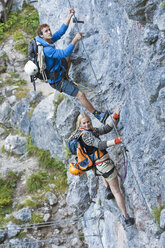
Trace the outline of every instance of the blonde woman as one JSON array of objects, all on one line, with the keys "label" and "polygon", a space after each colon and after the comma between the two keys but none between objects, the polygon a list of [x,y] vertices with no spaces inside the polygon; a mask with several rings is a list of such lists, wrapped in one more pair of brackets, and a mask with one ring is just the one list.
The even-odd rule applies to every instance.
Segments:
[{"label": "blonde woman", "polygon": [[[111,146],[116,145],[122,142],[122,137],[118,137],[115,139],[107,141],[101,141],[98,135],[102,135],[110,132],[113,128],[114,123],[118,122],[120,112],[120,108],[118,108],[113,116],[113,122],[111,119],[110,123],[102,127],[98,128],[93,128],[91,119],[90,118],[86,113],[83,113],[78,116],[78,126],[71,138],[79,138],[82,146],[86,149],[87,153],[87,154],[91,154],[95,152],[97,149],[101,150],[102,154],[103,154],[101,158],[97,159],[95,162],[96,175],[101,176],[102,176],[103,182],[106,188],[107,195],[107,199],[112,199],[113,195],[121,212],[122,212],[125,224],[129,226],[134,224],[135,221],[134,218],[129,217],[127,213],[126,208],[122,194],[121,194],[118,182],[117,173],[113,162],[110,158],[108,153],[105,149]],[[80,135],[83,130],[84,130],[88,131]]]}]

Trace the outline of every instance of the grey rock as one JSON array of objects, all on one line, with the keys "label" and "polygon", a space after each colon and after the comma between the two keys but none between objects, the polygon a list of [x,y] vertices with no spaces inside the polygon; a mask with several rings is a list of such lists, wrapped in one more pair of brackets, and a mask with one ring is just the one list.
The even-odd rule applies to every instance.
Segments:
[{"label": "grey rock", "polygon": [[148,23],[153,23],[153,21],[156,9],[157,9],[157,4],[158,6],[159,2],[158,0],[149,0],[146,5],[145,12],[145,16],[147,24]]},{"label": "grey rock", "polygon": [[90,197],[88,187],[86,183],[87,183],[87,180],[85,175],[83,174],[82,176],[78,177],[75,178],[69,186],[69,190],[67,196],[67,204],[71,207],[72,207],[74,214],[79,216],[80,215],[84,213],[89,206],[90,204]]},{"label": "grey rock", "polygon": [[66,248],[66,246],[62,246],[52,245],[52,248]]},{"label": "grey rock", "polygon": [[158,31],[157,27],[155,27],[152,25],[146,25],[146,26],[144,34],[144,42],[149,45],[153,44],[154,43],[158,40],[159,31]]},{"label": "grey rock", "polygon": [[157,11],[154,17],[154,25],[155,23],[158,27],[160,31],[165,31],[165,19],[164,8],[161,7],[161,4],[158,9],[157,7]]},{"label": "grey rock", "polygon": [[12,110],[10,116],[10,122],[13,127],[19,127],[21,128],[23,133],[27,135],[29,134],[30,130],[30,116],[29,118],[28,114],[30,110],[30,104],[28,99],[26,97],[19,102],[16,103],[12,108]]},{"label": "grey rock", "polygon": [[47,215],[46,213],[43,217],[43,219],[46,223],[50,218],[52,216],[48,213]]},{"label": "grey rock", "polygon": [[28,206],[27,208],[24,208],[18,211],[19,212],[14,212],[13,215],[15,218],[24,222],[29,222],[31,219],[31,210]]},{"label": "grey rock", "polygon": [[165,227],[165,210],[164,208],[161,212],[160,219],[160,226],[163,230]]},{"label": "grey rock", "polygon": [[[59,158],[63,159],[65,155],[63,154],[67,153],[62,149],[64,146],[61,138],[60,133],[56,127],[56,125],[54,115],[54,105],[53,103],[56,97],[57,96],[52,94],[38,104],[33,113],[30,124],[31,129],[30,130],[30,134],[33,139],[35,145],[42,149],[49,150],[53,156],[53,154],[56,154]],[[61,151],[60,153],[58,152]]]},{"label": "grey rock", "polygon": [[27,96],[28,101],[29,99],[30,104],[36,104],[40,102],[43,98],[42,94],[40,92],[34,91],[30,91],[28,95]]},{"label": "grey rock", "polygon": [[17,238],[18,239],[11,239],[9,242],[12,247],[17,248],[23,248],[21,247],[28,248],[40,248],[41,246],[41,245],[37,240],[29,238],[25,238],[22,240],[21,240]]},{"label": "grey rock", "polygon": [[140,22],[145,22],[146,20],[145,14],[146,6],[146,2],[147,4],[148,0],[138,0],[130,1],[132,0],[128,0],[122,3],[120,0],[121,5],[122,4],[123,4],[125,9],[127,13],[129,18]]},{"label": "grey rock", "polygon": [[16,96],[12,95],[14,96],[10,96],[8,99],[9,104],[11,105],[15,104],[17,99],[16,100]]},{"label": "grey rock", "polygon": [[[74,129],[75,125],[74,121],[79,114],[79,110],[78,109],[71,100],[70,100],[66,97],[59,105],[57,109],[56,120],[56,125],[58,130],[60,130],[60,135],[65,138],[67,138],[71,135],[70,134]],[[67,101],[69,100],[69,102]],[[65,122],[65,126],[64,124]],[[66,127],[67,125],[67,129]]]},{"label": "grey rock", "polygon": [[18,0],[14,0],[13,3],[13,10],[21,10],[23,6],[24,1],[23,0],[19,1]]},{"label": "grey rock", "polygon": [[5,240],[6,230],[0,229],[0,242],[4,241]]},{"label": "grey rock", "polygon": [[[5,81],[9,79],[10,81],[12,77],[9,73],[8,73],[2,73],[1,75],[1,79],[3,82],[7,82]],[[13,87],[13,86],[12,85],[12,87]]]},{"label": "grey rock", "polygon": [[11,109],[10,104],[8,102],[4,102],[0,107],[0,123],[4,124],[5,126],[6,124],[7,122],[8,124],[9,116]]},{"label": "grey rock", "polygon": [[42,247],[42,244],[38,241],[34,239],[30,238],[24,238],[22,244],[23,242],[23,247],[28,248],[38,248]]},{"label": "grey rock", "polygon": [[26,151],[26,145],[27,139],[26,137],[22,137],[17,135],[13,136],[15,135],[10,135],[6,138],[5,143],[5,145],[4,146],[6,151],[12,153],[17,154],[21,155],[19,154],[24,154]]},{"label": "grey rock", "polygon": [[[123,137],[124,143],[128,150],[128,169],[126,181],[119,180],[128,213],[135,213],[137,228],[125,230],[119,217],[121,213],[115,201],[108,201],[104,199],[104,189],[101,179],[95,178],[91,171],[81,177],[75,177],[68,174],[69,189],[67,199],[68,204],[73,208],[73,212],[80,217],[83,231],[86,236],[90,234],[89,238],[85,236],[85,241],[89,247],[102,247],[100,237],[92,237],[96,232],[96,225],[105,248],[114,247],[159,247],[159,240],[156,235],[157,225],[151,220],[149,210],[160,204],[160,199],[165,200],[165,163],[164,158],[165,142],[165,100],[164,96],[165,82],[164,70],[165,58],[164,8],[160,7],[163,1],[157,0],[119,0],[82,2],[75,1],[76,16],[85,22],[78,27],[83,34],[83,43],[91,61],[89,61],[81,43],[77,44],[72,55],[72,63],[70,74],[76,82],[91,88],[96,92],[86,93],[87,97],[92,103],[96,109],[101,110],[109,109],[114,112],[117,106],[121,107],[120,121],[118,125],[119,134]],[[66,152],[64,150],[65,141],[76,127],[76,120],[78,113],[85,110],[80,104],[78,100],[68,96],[58,105],[55,118],[54,112],[55,108],[54,104],[59,94],[56,92],[41,101],[34,97],[38,104],[34,111],[31,120],[28,116],[33,100],[33,93],[13,106],[9,106],[9,110],[7,114],[2,111],[2,104],[0,108],[0,119],[4,125],[20,128],[26,134],[31,135],[35,145],[40,148],[50,151],[52,156],[58,155],[65,163],[68,169],[68,163],[65,159]],[[37,6],[39,11],[40,23],[49,23],[53,31],[57,30],[67,15],[67,11],[62,2],[58,1],[55,6],[53,0],[41,0]],[[11,54],[6,66],[14,71],[22,71],[25,57],[15,53],[13,48],[14,43],[10,37],[3,46],[3,50],[7,55]],[[108,149],[110,156],[122,174],[124,161],[120,145]],[[76,25],[71,23],[64,38],[59,40],[57,44],[58,48],[66,48],[77,31]],[[103,140],[107,140],[116,137],[116,133],[114,129],[110,134],[104,135]],[[164,244],[164,234],[162,234],[160,241],[162,248]],[[94,124],[98,125],[97,121],[90,115]],[[90,62],[93,66],[96,76],[93,74]],[[1,95],[6,96],[4,88]],[[14,90],[8,93],[14,94]],[[47,8],[48,4],[52,7]],[[73,160],[72,156],[69,162]]]},{"label": "grey rock", "polygon": [[2,135],[3,134],[5,130],[1,127],[0,128],[0,135]]},{"label": "grey rock", "polygon": [[9,97],[15,93],[15,90],[19,88],[18,86],[7,86],[5,89],[5,93],[6,97]]},{"label": "grey rock", "polygon": [[55,194],[51,193],[52,192],[47,192],[45,195],[48,199],[50,205],[54,205],[57,204],[58,200],[58,199]]},{"label": "grey rock", "polygon": [[165,233],[164,231],[161,235],[160,240],[160,248],[164,248],[165,246]]},{"label": "grey rock", "polygon": [[15,237],[21,230],[19,226],[15,224],[13,224],[10,220],[10,222],[6,224],[8,237],[9,238]]}]

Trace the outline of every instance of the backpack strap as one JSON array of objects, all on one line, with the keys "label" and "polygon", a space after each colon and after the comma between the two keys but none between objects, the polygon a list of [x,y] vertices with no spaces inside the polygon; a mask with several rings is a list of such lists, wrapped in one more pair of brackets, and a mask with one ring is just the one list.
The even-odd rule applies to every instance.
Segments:
[{"label": "backpack strap", "polygon": [[[97,159],[100,159],[104,154],[105,156],[105,151],[98,150],[100,149],[95,147],[93,148],[95,148],[93,152],[93,159],[94,165],[96,165],[95,162],[94,156],[97,156]],[[83,130],[81,134],[79,135],[82,136],[82,134],[86,133],[84,132],[89,132],[93,134],[94,136],[98,138],[98,136],[96,136],[94,132],[91,130]],[[83,145],[82,143],[82,147],[85,153],[87,153],[86,150],[86,149]],[[101,151],[101,155],[100,153]],[[89,156],[91,156],[90,154]]]},{"label": "backpack strap", "polygon": [[[46,72],[47,77],[49,78],[50,71],[53,69],[56,63],[56,58],[54,58],[53,64],[49,70],[46,69],[46,65],[44,59],[45,56],[44,55],[43,49],[44,47],[40,42],[36,41],[35,37],[34,40],[35,40],[37,47],[37,53],[41,52],[42,58],[42,60],[38,59],[39,65],[40,68],[40,64],[42,61],[42,64],[44,68],[44,69]],[[43,47],[40,49],[38,49],[38,47]],[[39,56],[41,55],[39,54],[38,54]],[[44,66],[43,64],[44,62]]]}]

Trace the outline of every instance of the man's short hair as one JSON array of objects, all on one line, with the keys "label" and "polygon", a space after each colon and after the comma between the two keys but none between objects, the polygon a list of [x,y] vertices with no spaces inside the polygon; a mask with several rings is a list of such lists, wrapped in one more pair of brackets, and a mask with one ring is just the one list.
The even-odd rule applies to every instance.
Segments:
[{"label": "man's short hair", "polygon": [[37,31],[37,35],[40,36],[43,34],[42,29],[46,27],[50,27],[49,26],[48,24],[42,24],[38,26]]}]

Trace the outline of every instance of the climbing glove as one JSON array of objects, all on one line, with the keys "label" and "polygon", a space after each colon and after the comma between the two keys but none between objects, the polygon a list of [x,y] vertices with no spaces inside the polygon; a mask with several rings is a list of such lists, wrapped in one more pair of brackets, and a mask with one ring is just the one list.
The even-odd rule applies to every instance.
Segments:
[{"label": "climbing glove", "polygon": [[116,139],[107,141],[107,147],[113,146],[113,145],[122,143],[122,137],[117,137]]}]

